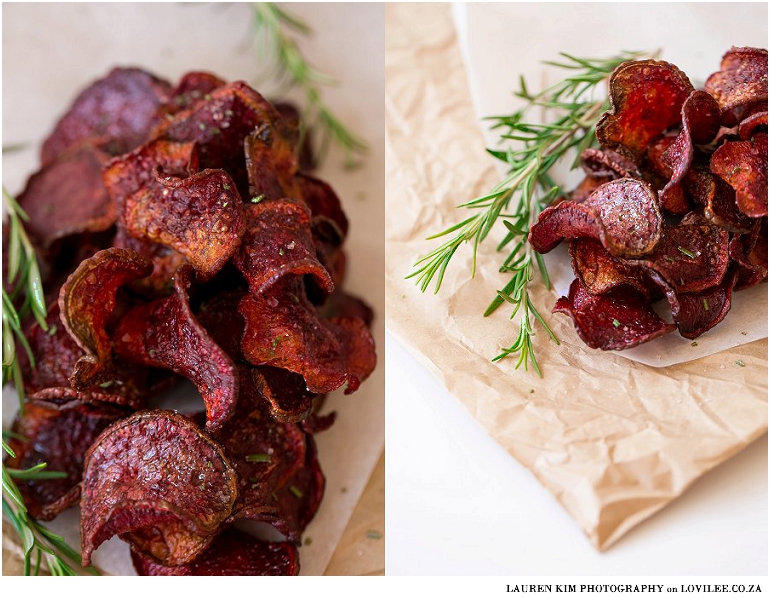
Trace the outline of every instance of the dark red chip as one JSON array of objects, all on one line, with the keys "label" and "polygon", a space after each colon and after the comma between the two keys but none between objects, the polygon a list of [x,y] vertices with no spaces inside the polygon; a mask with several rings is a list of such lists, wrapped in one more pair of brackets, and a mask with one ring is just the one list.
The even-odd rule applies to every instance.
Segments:
[{"label": "dark red chip", "polygon": [[100,433],[113,422],[128,415],[126,411],[110,405],[69,400],[59,405],[52,402],[35,400],[25,403],[23,414],[18,415],[11,429],[18,436],[10,437],[7,442],[16,457],[8,456],[5,461],[5,467],[24,470],[42,463],[47,463],[46,471],[64,473],[66,478],[42,479],[16,479],[16,483],[23,497],[30,517],[41,520],[51,520],[66,508],[76,505],[80,498],[80,484],[86,452]]},{"label": "dark red chip", "polygon": [[540,253],[548,253],[564,239],[587,237],[599,240],[612,255],[622,257],[642,256],[650,252],[658,242],[662,233],[663,221],[655,195],[647,184],[633,179],[617,179],[600,186],[590,196],[580,203],[565,201],[540,213],[538,220],[530,229],[529,240],[533,248]]},{"label": "dark red chip", "polygon": [[747,234],[739,235],[734,235],[729,244],[729,257],[739,265],[738,273],[738,279],[735,286],[735,290],[747,288],[759,283],[767,278],[768,270],[768,253],[767,219],[763,218],[755,222],[753,227]]},{"label": "dark red chip", "polygon": [[189,306],[188,289],[191,285],[194,272],[190,266],[184,266],[177,271],[174,281],[175,295],[135,307],[124,316],[117,327],[114,338],[114,351],[125,360],[158,368],[166,368],[188,378],[195,384],[202,396],[206,406],[207,419],[206,428],[210,431],[219,429],[233,412],[238,396],[238,382],[237,371],[231,358],[214,341],[196,319]]},{"label": "dark red chip", "polygon": [[128,283],[148,275],[152,270],[152,264],[140,255],[129,250],[112,248],[97,252],[92,258],[85,260],[67,280],[61,289],[58,302],[62,324],[86,354],[77,361],[70,378],[70,382],[74,389],[85,389],[96,384],[109,383],[112,363],[111,339],[106,327],[117,303],[116,295],[119,289]]},{"label": "dark red chip", "polygon": [[205,278],[209,278],[218,272],[235,252],[240,244],[245,225],[242,213],[240,197],[230,176],[222,170],[205,170],[187,178],[167,177],[158,177],[155,183],[144,187],[126,199],[123,216],[128,234],[170,247],[186,257],[192,266]]},{"label": "dark red chip", "polygon": [[754,220],[743,214],[738,208],[735,191],[723,180],[710,172],[707,165],[694,164],[684,178],[683,185],[696,203],[703,206],[703,214],[711,223],[731,232],[747,232],[753,226]]},{"label": "dark red chip", "polygon": [[298,168],[298,160],[295,150],[298,140],[298,129],[287,121],[280,119],[272,123],[264,122],[245,138],[245,157],[248,176],[250,197],[259,200],[275,200],[286,197],[296,198],[300,197],[300,188],[295,178]]},{"label": "dark red chip", "polygon": [[161,566],[139,554],[132,551],[131,556],[134,567],[140,576],[293,576],[299,574],[299,550],[291,543],[273,543],[259,540],[243,532],[230,528],[217,535],[211,545],[192,561],[184,565],[175,567]]},{"label": "dark red chip", "polygon": [[254,365],[266,365],[285,369],[302,375],[310,392],[327,393],[347,383],[346,393],[354,392],[374,368],[376,360],[372,337],[364,322],[357,319],[322,320],[305,295],[301,278],[285,277],[273,285],[267,292],[256,296],[246,295],[240,303],[239,311],[244,317],[246,328],[242,342],[243,355]]},{"label": "dark red chip", "polygon": [[24,191],[18,197],[19,204],[30,218],[25,228],[40,244],[44,249],[48,249],[56,240],[75,233],[104,231],[115,223],[116,212],[101,178],[101,168],[109,159],[108,155],[91,145],[81,144],[57,155],[39,171],[31,176]]},{"label": "dark red chip", "polygon": [[634,347],[674,330],[675,326],[664,321],[654,312],[642,295],[628,287],[619,288],[602,295],[590,295],[580,283],[579,279],[575,279],[571,284],[568,297],[560,297],[552,311],[570,315],[580,338],[591,348],[605,350],[621,350]]},{"label": "dark red chip", "polygon": [[[297,422],[301,421],[310,415],[313,409],[314,400],[318,394],[308,391],[305,381],[301,375],[287,370],[266,366],[250,368],[248,375],[251,389],[249,393],[255,398],[260,398],[266,405],[272,418],[280,422]],[[241,375],[246,376],[242,367]]]},{"label": "dark red chip", "polygon": [[169,112],[174,113],[191,107],[202,100],[208,100],[207,96],[220,87],[226,85],[226,82],[215,75],[207,72],[193,71],[185,74],[171,93],[167,108]]},{"label": "dark red chip", "polygon": [[718,101],[722,114],[722,121],[724,125],[731,127],[737,124],[758,105],[767,104],[768,94],[768,55],[765,49],[741,47],[734,47],[723,56],[720,70],[709,77],[704,88]]},{"label": "dark red chip", "polygon": [[324,219],[332,222],[340,235],[340,242],[347,236],[349,224],[341,205],[340,199],[328,183],[306,174],[300,174],[297,178],[302,197],[309,207],[314,221],[318,219]]},{"label": "dark red chip", "polygon": [[645,60],[626,62],[617,67],[610,77],[609,90],[611,109],[601,117],[596,127],[597,138],[601,145],[624,154],[637,161],[643,157],[650,142],[668,128],[678,124],[681,119],[680,109],[688,95],[693,91],[693,87],[686,75],[672,64],[663,61]]},{"label": "dark red chip", "polygon": [[314,278],[318,287],[322,289],[328,294],[334,290],[334,284],[330,275],[319,261],[314,246],[310,226],[310,212],[300,200],[282,199],[262,202],[246,206],[246,229],[242,244],[235,255],[233,261],[249,283],[251,293],[257,295],[266,291],[280,279],[289,275],[308,275]]},{"label": "dark red chip", "polygon": [[581,162],[581,166],[586,175],[599,178],[608,177],[612,179],[625,178],[640,178],[641,175],[638,168],[635,163],[614,151],[606,149],[589,148],[583,151],[580,156]]},{"label": "dark red chip", "polygon": [[225,456],[221,447],[187,418],[169,411],[151,410],[137,413],[112,425],[97,438],[86,456],[81,504],[82,561],[85,566],[90,565],[92,552],[108,538],[118,535],[131,544],[133,550],[163,565],[176,566],[190,562],[208,546],[219,528],[230,514],[238,494],[235,471]]},{"label": "dark red chip", "polygon": [[717,175],[727,182],[736,192],[736,202],[741,212],[749,217],[756,218],[767,216],[768,202],[767,196],[768,192],[768,138],[767,133],[757,133],[748,141],[727,141],[712,154],[710,164],[711,172]]},{"label": "dark red chip", "polygon": [[159,108],[166,99],[171,87],[168,83],[138,69],[132,68],[115,68],[104,78],[95,82],[79,95],[70,109],[58,122],[53,132],[44,142],[41,154],[41,162],[45,165],[66,149],[84,140],[91,140],[113,156],[130,151],[145,141],[157,121]]},{"label": "dark red chip", "polygon": [[588,238],[580,238],[571,242],[569,251],[572,259],[573,272],[578,276],[582,285],[588,293],[595,295],[605,294],[618,287],[626,285],[635,289],[649,301],[651,294],[651,290],[644,273],[639,267],[609,254],[598,241]]},{"label": "dark red chip", "polygon": [[768,118],[768,114],[767,109],[750,115],[741,121],[738,130],[739,137],[743,140],[747,140],[751,138],[755,132],[767,132]]},{"label": "dark red chip", "polygon": [[719,284],[723,279],[729,265],[728,248],[729,236],[727,232],[693,213],[684,219],[677,225],[667,227],[660,242],[653,252],[642,259],[632,261],[637,265],[645,267],[659,274],[678,293],[688,293],[699,292]]}]

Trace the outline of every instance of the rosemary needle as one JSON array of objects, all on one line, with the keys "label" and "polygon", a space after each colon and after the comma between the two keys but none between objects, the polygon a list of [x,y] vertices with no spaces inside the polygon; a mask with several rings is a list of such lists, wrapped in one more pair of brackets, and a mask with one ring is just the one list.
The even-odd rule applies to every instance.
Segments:
[{"label": "rosemary needle", "polygon": [[[538,93],[531,94],[522,76],[515,96],[527,101],[524,108],[509,115],[490,117],[492,128],[501,130],[500,142],[509,147],[487,150],[491,155],[507,164],[508,175],[488,193],[457,206],[474,214],[427,239],[449,239],[415,262],[414,269],[406,278],[413,278],[424,293],[433,283],[435,294],[440,289],[446,269],[460,246],[467,242],[472,243],[472,260],[471,277],[475,276],[478,248],[501,217],[508,231],[496,249],[509,251],[499,270],[511,276],[508,283],[499,291],[483,315],[488,316],[505,303],[513,305],[511,317],[519,316],[519,331],[514,343],[492,359],[496,361],[511,356],[519,356],[515,367],[532,365],[537,374],[543,377],[534,353],[532,341],[535,324],[539,324],[552,340],[558,344],[558,340],[531,300],[529,294],[529,285],[533,278],[536,264],[545,285],[550,288],[550,282],[542,257],[529,246],[527,235],[539,213],[564,192],[551,177],[551,169],[568,154],[575,153],[572,168],[577,167],[581,151],[595,144],[595,125],[601,114],[609,108],[608,101],[591,99],[590,92],[605,82],[616,67],[624,61],[639,58],[643,53],[627,53],[607,59],[579,58],[563,53],[561,62],[545,62],[550,66],[569,71],[564,79]],[[549,122],[541,123],[526,120],[526,112],[536,107],[545,110],[554,117]]]}]

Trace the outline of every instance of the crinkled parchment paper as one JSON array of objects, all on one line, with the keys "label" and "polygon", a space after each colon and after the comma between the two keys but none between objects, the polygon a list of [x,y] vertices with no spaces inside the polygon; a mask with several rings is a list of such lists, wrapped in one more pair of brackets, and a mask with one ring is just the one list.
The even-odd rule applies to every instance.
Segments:
[{"label": "crinkled parchment paper", "polygon": [[[17,4],[3,5],[3,145],[25,143],[23,150],[3,155],[3,182],[12,194],[23,188],[25,178],[37,168],[40,143],[82,88],[117,65],[141,66],[174,82],[188,70],[208,70],[230,80],[243,79],[253,83],[260,69],[253,49],[249,6],[245,4],[185,3],[99,4]],[[361,169],[344,170],[342,153],[332,152],[319,175],[331,183],[342,200],[351,223],[350,235],[346,243],[349,257],[346,290],[367,299],[375,308],[375,340],[381,351],[384,346],[383,247],[383,103],[384,7],[380,4],[317,4],[296,4],[287,8],[314,28],[314,35],[299,43],[317,68],[334,75],[340,83],[325,90],[324,100],[340,118],[369,142],[370,149]],[[338,420],[331,429],[318,435],[319,459],[328,482],[319,512],[302,537],[313,540],[300,548],[301,574],[323,574],[335,550],[346,551],[337,546],[384,447],[384,370],[381,365],[354,395],[344,396],[341,391],[330,396],[323,409],[338,411]],[[113,538],[95,553],[95,561],[105,574],[133,575],[127,544]],[[77,510],[70,510],[51,523],[51,528],[63,532],[74,547],[79,546]],[[6,427],[16,410],[16,392],[7,388],[3,396],[3,420]],[[16,537],[3,534],[4,547],[16,544]],[[176,399],[181,402],[196,401],[194,388],[189,396]],[[357,34],[362,30],[368,31],[365,40]],[[364,571],[375,569],[368,563]]]},{"label": "crinkled parchment paper", "polygon": [[[568,318],[548,318],[562,345],[557,346],[540,332],[533,342],[545,377],[541,380],[531,371],[515,370],[512,359],[494,363],[489,360],[512,342],[516,329],[503,308],[487,319],[480,316],[505,280],[496,270],[501,258],[494,250],[495,236],[479,248],[477,277],[470,279],[471,247],[460,248],[449,267],[439,294],[423,293],[405,278],[413,262],[437,244],[424,238],[455,223],[459,215],[454,206],[487,191],[498,180],[494,161],[483,152],[485,144],[473,106],[449,6],[436,3],[387,6],[386,89],[386,206],[386,292],[387,328],[423,363],[509,453],[528,468],[561,503],[599,549],[606,549],[627,531],[677,497],[700,476],[741,450],[767,430],[767,343],[766,338],[670,367],[654,368],[614,354],[589,350],[579,341]],[[532,285],[532,300],[546,315],[558,296],[539,285]],[[518,62],[500,53],[489,57],[514,86]]]}]

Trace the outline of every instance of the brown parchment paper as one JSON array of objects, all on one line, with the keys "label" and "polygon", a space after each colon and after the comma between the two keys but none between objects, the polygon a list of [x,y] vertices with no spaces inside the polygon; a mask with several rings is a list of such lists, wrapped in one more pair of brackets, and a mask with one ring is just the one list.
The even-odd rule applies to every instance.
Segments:
[{"label": "brown parchment paper", "polygon": [[[388,4],[386,12],[386,206],[386,327],[423,363],[510,454],[527,467],[560,502],[599,550],[607,549],[626,532],[678,496],[699,477],[736,453],[767,431],[767,339],[668,368],[652,368],[613,354],[592,351],[580,343],[568,318],[548,319],[562,345],[557,346],[542,333],[533,342],[545,377],[541,380],[532,371],[515,370],[512,359],[493,364],[490,359],[511,343],[517,331],[503,308],[485,320],[480,316],[505,280],[496,270],[501,257],[495,254],[495,232],[479,250],[476,277],[471,279],[471,247],[457,251],[439,294],[421,293],[411,280],[404,280],[416,258],[437,246],[424,238],[458,221],[457,204],[484,193],[498,181],[491,159],[485,155],[482,135],[472,106],[448,4]],[[532,286],[532,300],[547,314],[557,297],[541,285]]]}]

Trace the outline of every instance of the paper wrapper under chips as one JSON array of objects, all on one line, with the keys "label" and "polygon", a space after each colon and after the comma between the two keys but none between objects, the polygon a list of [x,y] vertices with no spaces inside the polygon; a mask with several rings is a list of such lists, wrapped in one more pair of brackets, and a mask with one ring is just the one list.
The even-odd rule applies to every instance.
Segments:
[{"label": "paper wrapper under chips", "polygon": [[477,275],[471,280],[471,247],[460,248],[448,269],[440,293],[421,293],[411,280],[404,280],[415,260],[437,245],[424,238],[457,222],[458,213],[454,206],[491,188],[499,177],[492,160],[482,151],[485,145],[471,99],[449,9],[443,5],[392,5],[387,8],[386,95],[387,257],[386,303],[388,328],[512,456],[525,465],[562,504],[600,551],[606,549],[632,528],[684,492],[696,479],[748,445],[767,430],[767,339],[665,368],[655,368],[626,359],[621,355],[590,350],[581,343],[568,318],[549,313],[558,296],[537,283],[531,287],[532,300],[547,317],[561,343],[558,347],[540,332],[533,341],[545,377],[514,368],[515,360],[491,361],[514,338],[516,325],[503,308],[488,318],[481,317],[495,291],[504,285],[494,239],[479,248]]}]

